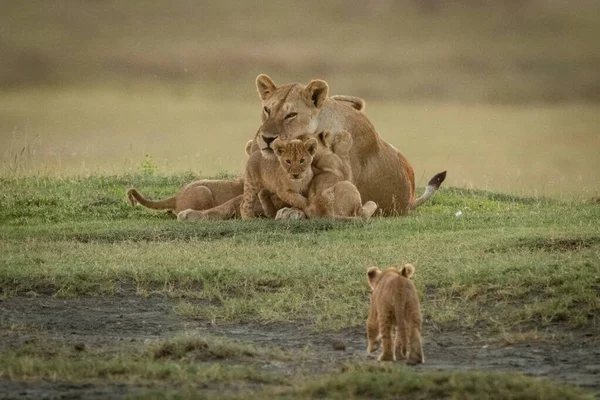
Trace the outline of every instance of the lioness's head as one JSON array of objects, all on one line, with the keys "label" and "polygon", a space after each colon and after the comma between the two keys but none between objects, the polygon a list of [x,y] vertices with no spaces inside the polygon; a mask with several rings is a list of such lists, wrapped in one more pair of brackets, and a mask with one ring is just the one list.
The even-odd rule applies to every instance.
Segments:
[{"label": "lioness's head", "polygon": [[317,141],[314,137],[304,141],[296,139],[290,140],[283,140],[278,138],[273,141],[272,146],[283,170],[288,174],[289,178],[293,180],[300,179],[304,177],[309,168],[310,170],[313,157],[317,149]]},{"label": "lioness's head", "polygon": [[318,126],[317,118],[328,95],[328,86],[326,82],[321,80],[313,80],[306,86],[299,84],[289,84],[278,87],[267,75],[262,74],[257,77],[256,82],[258,92],[262,101],[262,124],[257,133],[256,140],[264,156],[273,156],[272,142],[278,137],[285,140],[294,139],[305,133],[314,134]]}]

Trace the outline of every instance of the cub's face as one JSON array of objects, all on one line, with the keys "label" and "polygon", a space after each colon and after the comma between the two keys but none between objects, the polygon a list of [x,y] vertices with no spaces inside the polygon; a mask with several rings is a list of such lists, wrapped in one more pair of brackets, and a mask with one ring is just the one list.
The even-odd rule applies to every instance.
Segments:
[{"label": "cub's face", "polygon": [[298,180],[303,178],[311,167],[312,160],[317,148],[317,143],[316,139],[312,138],[304,142],[301,140],[296,139],[285,141],[278,138],[274,140],[273,144],[274,152],[278,159],[281,167],[291,180]]},{"label": "cub's face", "polygon": [[295,139],[304,134],[314,134],[318,126],[318,116],[328,93],[328,87],[326,82],[319,80],[313,80],[308,85],[292,84],[277,87],[267,75],[258,75],[256,82],[257,87],[262,103],[262,123],[256,135],[256,141],[264,157],[273,157],[273,143],[276,138],[286,140]]}]

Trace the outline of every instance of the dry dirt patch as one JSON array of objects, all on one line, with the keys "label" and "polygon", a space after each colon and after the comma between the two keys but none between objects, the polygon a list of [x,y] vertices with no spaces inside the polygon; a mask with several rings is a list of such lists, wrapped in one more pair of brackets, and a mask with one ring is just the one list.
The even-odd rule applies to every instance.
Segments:
[{"label": "dry dirt patch", "polygon": [[[303,357],[297,360],[277,361],[270,364],[269,368],[287,374],[297,371],[315,374],[338,371],[344,363],[368,360],[365,350],[365,335],[363,327],[352,327],[339,332],[316,333],[308,323],[290,324],[229,324],[216,326],[202,320],[194,320],[176,315],[172,312],[174,301],[161,297],[144,298],[132,296],[116,297],[60,299],[44,296],[40,297],[14,297],[0,301],[0,352],[14,349],[41,335],[68,345],[89,347],[106,346],[139,345],[139,341],[150,342],[185,332],[189,334],[219,336],[246,342],[259,347],[267,346],[302,352]],[[447,332],[425,323],[423,336],[426,362],[416,370],[467,370],[471,369],[513,371],[521,371],[529,375],[552,377],[600,392],[600,344],[596,334],[588,331],[556,331],[562,340],[524,340],[512,345],[479,337],[477,332],[461,332],[459,328]],[[54,398],[67,395],[71,398],[118,398],[140,392],[144,387],[110,384],[76,384],[56,382],[16,382],[0,379],[0,390],[6,398]],[[345,346],[345,350],[335,350],[341,341]]]}]

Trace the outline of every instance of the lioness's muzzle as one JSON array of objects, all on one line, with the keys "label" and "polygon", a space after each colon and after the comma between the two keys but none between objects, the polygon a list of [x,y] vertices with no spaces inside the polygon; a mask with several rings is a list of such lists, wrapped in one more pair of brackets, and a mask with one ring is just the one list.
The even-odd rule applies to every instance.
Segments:
[{"label": "lioness's muzzle", "polygon": [[271,137],[267,137],[263,135],[261,136],[263,140],[269,148],[271,147],[271,143],[277,138],[277,136]]}]

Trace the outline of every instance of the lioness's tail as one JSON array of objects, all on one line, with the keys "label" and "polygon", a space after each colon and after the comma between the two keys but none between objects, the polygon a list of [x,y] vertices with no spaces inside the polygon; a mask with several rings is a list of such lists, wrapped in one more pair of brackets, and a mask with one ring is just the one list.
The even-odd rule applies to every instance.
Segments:
[{"label": "lioness's tail", "polygon": [[365,101],[361,98],[353,96],[343,95],[334,95],[329,98],[341,102],[345,102],[349,105],[357,110],[363,112],[366,106],[366,105]]},{"label": "lioness's tail", "polygon": [[400,269],[400,274],[407,278],[411,278],[414,274],[415,270],[415,267],[411,264],[405,264],[405,266]]},{"label": "lioness's tail", "polygon": [[134,207],[138,203],[146,207],[151,209],[162,210],[174,210],[176,207],[176,196],[162,200],[156,201],[149,200],[144,197],[134,188],[130,188],[127,192],[127,197],[130,203]]},{"label": "lioness's tail", "polygon": [[446,171],[436,174],[429,182],[423,195],[414,200],[414,201],[409,208],[413,209],[423,204],[435,194],[446,177]]}]

